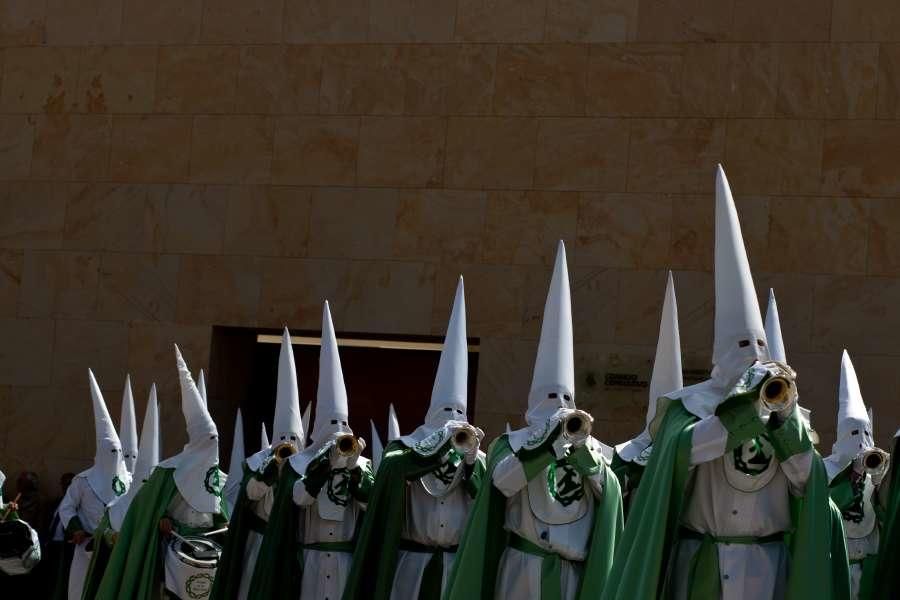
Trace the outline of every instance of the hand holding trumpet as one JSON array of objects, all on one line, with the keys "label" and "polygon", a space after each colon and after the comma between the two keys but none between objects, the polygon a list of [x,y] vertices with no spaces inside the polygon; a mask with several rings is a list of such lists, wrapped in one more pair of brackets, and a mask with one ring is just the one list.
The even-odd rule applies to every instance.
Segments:
[{"label": "hand holding trumpet", "polygon": [[871,475],[874,484],[879,485],[886,472],[887,472],[890,460],[890,455],[886,452],[878,448],[870,448],[859,453],[853,463],[853,469],[857,474],[862,475],[866,474]]},{"label": "hand holding trumpet", "polygon": [[555,418],[559,419],[559,433],[553,444],[553,451],[558,460],[566,456],[568,448],[584,446],[591,434],[593,418],[589,413],[578,409],[561,409]]},{"label": "hand holding trumpet", "polygon": [[451,444],[456,451],[464,456],[467,465],[473,465],[477,459],[480,444],[484,437],[484,431],[467,423],[463,423],[456,426],[451,429]]},{"label": "hand holding trumpet", "polygon": [[355,467],[360,455],[366,446],[364,439],[355,437],[352,433],[343,433],[334,437],[329,454],[329,459],[332,469],[337,469],[344,468],[351,469]]}]

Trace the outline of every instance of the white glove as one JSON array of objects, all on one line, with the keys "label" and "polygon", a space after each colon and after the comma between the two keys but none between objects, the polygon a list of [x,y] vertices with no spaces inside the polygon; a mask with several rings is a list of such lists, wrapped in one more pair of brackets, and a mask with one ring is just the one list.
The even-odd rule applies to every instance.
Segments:
[{"label": "white glove", "polygon": [[470,466],[474,464],[478,456],[480,445],[484,437],[484,433],[482,429],[475,427],[476,435],[476,443],[466,452],[464,457],[465,461],[465,464]]}]

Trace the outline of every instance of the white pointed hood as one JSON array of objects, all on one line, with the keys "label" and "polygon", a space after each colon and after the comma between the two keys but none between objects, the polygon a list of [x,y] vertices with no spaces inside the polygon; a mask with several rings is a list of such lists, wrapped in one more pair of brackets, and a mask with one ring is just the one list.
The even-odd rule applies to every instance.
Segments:
[{"label": "white pointed hood", "polygon": [[323,310],[322,331],[320,353],[319,374],[314,423],[310,435],[311,441],[305,449],[291,457],[290,464],[298,474],[305,474],[306,465],[317,452],[337,435],[344,433],[353,433],[349,425],[349,417],[348,402],[336,337],[328,301],[325,301]]},{"label": "white pointed hood", "polygon": [[120,425],[119,434],[123,452],[123,459],[129,473],[134,473],[135,465],[138,458],[138,439],[135,410],[132,388],[130,379],[130,375],[126,375],[121,411]]},{"label": "white pointed hood", "polygon": [[380,464],[384,448],[374,422],[370,419],[371,442],[371,446],[373,470],[377,471],[379,464]]},{"label": "white pointed hood", "polygon": [[774,290],[770,288],[769,292],[768,305],[765,320],[765,331],[769,349],[769,353],[772,360],[787,364],[786,352],[782,334],[777,303],[775,297]]},{"label": "white pointed hood", "polygon": [[219,469],[218,440],[218,432],[182,355],[179,348],[175,346],[176,359],[180,382],[182,411],[185,418],[188,441],[181,453],[162,462],[159,466],[165,468],[175,468],[174,479],[179,492],[195,511],[206,513],[218,513],[221,506],[221,495],[224,483],[224,475]]},{"label": "white pointed hood", "polygon": [[114,503],[109,510],[110,525],[114,531],[120,531],[130,504],[159,462],[160,458],[159,411],[156,386],[155,382],[151,387],[142,426],[137,460],[128,492]]},{"label": "white pointed hood", "polygon": [[282,343],[280,351],[276,400],[272,444],[277,445],[284,443],[291,443],[299,449],[304,448],[304,430],[301,416],[299,394],[299,384],[289,330],[285,327],[283,333]]},{"label": "white pointed hood", "polygon": [[526,427],[509,433],[509,441],[513,450],[517,451],[528,442],[538,441],[548,434],[547,423],[562,408],[575,409],[574,355],[572,313],[570,289],[564,241],[559,241],[554,267],[544,309],[541,331],[525,417]]},{"label": "white pointed hood", "polygon": [[204,404],[204,405],[208,406],[208,400],[204,370],[200,369],[197,381],[197,387],[200,395]]},{"label": "white pointed hood", "polygon": [[423,424],[411,433],[399,439],[409,448],[418,448],[417,444],[438,430],[454,422],[467,422],[468,352],[466,329],[466,316],[463,278],[459,277],[455,297],[434,383],[429,407]]},{"label": "white pointed hood", "polygon": [[269,439],[265,423],[261,423],[260,446],[261,451],[267,451],[271,448],[271,443]]},{"label": "white pointed hood", "polygon": [[832,448],[832,454],[825,459],[826,470],[830,481],[852,462],[860,452],[875,447],[871,422],[863,400],[857,376],[848,353],[845,349],[842,355],[839,391],[836,440]]},{"label": "white pointed hood", "polygon": [[656,351],[649,387],[649,395],[645,429],[639,436],[615,447],[622,460],[633,461],[653,442],[649,433],[649,428],[656,415],[658,399],[668,393],[679,390],[683,387],[682,374],[682,363],[676,298],[672,273],[668,272],[667,282]]},{"label": "white pointed hood", "polygon": [[233,510],[237,501],[241,482],[243,475],[242,470],[245,457],[243,422],[240,408],[238,408],[235,418],[233,440],[228,471],[228,477],[223,490],[223,497],[229,509],[229,515]]},{"label": "white pointed hood", "polygon": [[309,438],[311,411],[313,403],[312,401],[308,401],[305,407],[302,415],[301,422],[305,438],[305,443],[308,444],[309,442]]},{"label": "white pointed hood", "polygon": [[718,165],[716,175],[715,235],[715,308],[713,362],[711,379],[665,396],[669,398],[680,398],[688,411],[701,419],[711,415],[740,376],[756,361],[770,360],[765,331],[744,244],[737,212],[724,170]]},{"label": "white pointed hood", "polygon": [[92,400],[96,444],[94,463],[92,467],[79,474],[78,477],[85,477],[93,491],[102,502],[107,505],[126,493],[131,479],[124,462],[121,443],[97,382],[92,371],[88,371],[90,391]]},{"label": "white pointed hood", "polygon": [[399,422],[393,403],[392,402],[389,406],[388,424],[387,435],[388,442],[398,439],[401,437]]}]

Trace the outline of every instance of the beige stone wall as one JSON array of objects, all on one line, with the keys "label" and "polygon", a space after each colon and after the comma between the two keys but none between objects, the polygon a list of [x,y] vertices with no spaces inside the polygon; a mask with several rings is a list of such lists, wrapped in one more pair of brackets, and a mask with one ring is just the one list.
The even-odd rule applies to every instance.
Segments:
[{"label": "beige stone wall", "polygon": [[789,353],[827,449],[831,443],[840,349],[851,349],[883,441],[900,423],[900,8],[894,0],[3,0],[0,10],[0,463],[8,473],[29,465],[46,477],[84,466],[92,450],[85,368],[94,367],[116,415],[125,371],[133,375],[140,407],[151,379],[161,382],[169,449],[181,442],[170,342],[179,340],[194,368],[209,364],[211,325],[318,327],[320,300],[331,298],[338,329],[382,333],[442,333],[457,273],[466,275],[470,334],[482,338],[477,421],[491,433],[519,420],[526,395],[555,239],[568,241],[576,318],[579,400],[596,414],[600,435],[617,443],[639,430],[646,393],[606,388],[605,373],[649,373],[666,268],[675,269],[687,368],[707,368],[712,328],[712,188],[714,163],[725,163],[737,197],[759,290],[777,287]]}]

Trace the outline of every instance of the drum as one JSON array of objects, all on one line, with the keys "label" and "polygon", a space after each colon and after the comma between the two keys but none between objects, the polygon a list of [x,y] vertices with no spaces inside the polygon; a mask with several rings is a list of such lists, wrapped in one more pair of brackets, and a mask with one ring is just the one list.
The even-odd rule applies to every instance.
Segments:
[{"label": "drum", "polygon": [[23,521],[19,520],[0,521],[0,572],[9,575],[21,575],[29,573],[41,559],[40,543],[36,531]]},{"label": "drum", "polygon": [[195,536],[187,536],[182,538],[174,537],[167,545],[165,561],[165,585],[168,590],[183,600],[199,600],[208,598],[212,588],[222,550],[221,546],[208,538]]}]

